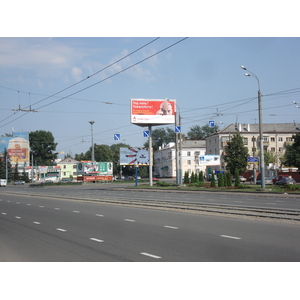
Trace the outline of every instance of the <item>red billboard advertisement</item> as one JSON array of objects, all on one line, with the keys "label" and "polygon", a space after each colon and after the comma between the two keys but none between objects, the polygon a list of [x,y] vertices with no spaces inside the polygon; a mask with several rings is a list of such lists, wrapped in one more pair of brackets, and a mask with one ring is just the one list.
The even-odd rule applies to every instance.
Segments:
[{"label": "red billboard advertisement", "polygon": [[169,100],[163,99],[165,100],[145,99],[131,99],[131,123],[142,126],[153,125],[175,124],[176,106],[176,100]]}]

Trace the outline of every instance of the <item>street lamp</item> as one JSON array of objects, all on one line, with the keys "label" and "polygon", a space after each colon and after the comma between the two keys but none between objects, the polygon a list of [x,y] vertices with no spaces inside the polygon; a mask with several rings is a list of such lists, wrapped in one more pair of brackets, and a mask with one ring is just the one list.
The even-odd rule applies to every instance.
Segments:
[{"label": "street lamp", "polygon": [[92,145],[92,158],[91,156],[92,162],[92,166],[94,166],[94,149],[93,134],[93,124],[96,122],[94,121],[89,121],[89,122],[91,125],[91,131]]},{"label": "street lamp", "polygon": [[260,83],[258,77],[252,72],[246,69],[246,67],[242,66],[240,66],[243,70],[247,70],[249,72],[244,74],[246,76],[251,76],[255,78],[257,80],[258,84],[258,103],[259,123],[259,129],[260,149],[260,162],[261,180],[261,187],[264,188],[265,188],[265,173],[264,160],[263,141],[262,122],[262,111],[261,98]]}]

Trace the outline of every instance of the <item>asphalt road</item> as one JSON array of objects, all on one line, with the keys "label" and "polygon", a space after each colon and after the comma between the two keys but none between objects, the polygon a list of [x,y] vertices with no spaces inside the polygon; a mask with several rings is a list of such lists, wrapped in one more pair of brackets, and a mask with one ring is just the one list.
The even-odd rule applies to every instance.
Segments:
[{"label": "asphalt road", "polygon": [[[27,186],[22,186],[9,191],[15,194],[0,193],[0,261],[68,261],[77,262],[81,261],[108,262],[144,261],[155,262],[164,261],[179,262],[276,261],[300,261],[300,250],[299,225],[285,224],[273,222],[257,221],[156,210],[107,205],[96,203],[58,199],[51,197],[17,195]],[[80,197],[82,192],[86,198],[98,196],[113,197],[112,192],[133,197],[140,197],[141,192],[128,193],[117,190],[111,191],[90,186],[83,189],[69,189],[69,197],[73,193]],[[39,193],[61,194],[68,193],[64,189],[50,187],[39,191]],[[149,201],[154,197],[169,197],[170,193],[143,192],[143,197],[149,197]],[[297,198],[289,199],[282,202],[274,202],[276,206],[288,207],[295,203],[299,203]],[[236,195],[221,201],[249,201],[247,197]],[[277,201],[283,198],[263,197],[264,205],[271,205],[269,201]],[[212,195],[205,197],[205,201],[217,201]],[[177,193],[172,193],[171,198],[179,197]],[[261,202],[262,198],[255,197],[255,201]],[[180,195],[180,199],[188,197]]]}]

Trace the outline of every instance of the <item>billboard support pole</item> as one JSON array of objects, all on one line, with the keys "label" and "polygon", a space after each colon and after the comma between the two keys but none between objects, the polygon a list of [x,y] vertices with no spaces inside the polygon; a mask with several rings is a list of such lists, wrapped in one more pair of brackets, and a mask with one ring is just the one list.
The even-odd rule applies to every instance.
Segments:
[{"label": "billboard support pole", "polygon": [[153,186],[153,182],[152,178],[153,180],[152,169],[153,164],[152,149],[152,126],[150,125],[149,124],[148,129],[150,134],[149,135],[149,185],[152,186]]}]

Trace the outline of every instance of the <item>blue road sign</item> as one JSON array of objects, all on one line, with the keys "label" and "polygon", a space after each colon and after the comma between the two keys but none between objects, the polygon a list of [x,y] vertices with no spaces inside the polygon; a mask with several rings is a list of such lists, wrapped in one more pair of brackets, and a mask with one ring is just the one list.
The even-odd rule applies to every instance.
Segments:
[{"label": "blue road sign", "polygon": [[214,126],[214,121],[209,121],[208,123],[209,127],[214,127],[215,125]]},{"label": "blue road sign", "polygon": [[144,138],[145,137],[150,137],[150,131],[143,131]]},{"label": "blue road sign", "polygon": [[175,133],[180,133],[181,131],[181,127],[179,126],[175,126]]},{"label": "blue road sign", "polygon": [[120,134],[114,134],[114,140],[120,140]]},{"label": "blue road sign", "polygon": [[248,157],[247,159],[247,163],[250,164],[258,164],[258,157]]}]

